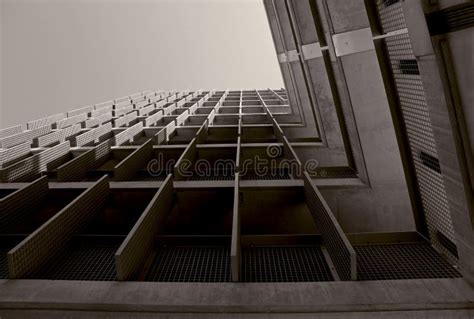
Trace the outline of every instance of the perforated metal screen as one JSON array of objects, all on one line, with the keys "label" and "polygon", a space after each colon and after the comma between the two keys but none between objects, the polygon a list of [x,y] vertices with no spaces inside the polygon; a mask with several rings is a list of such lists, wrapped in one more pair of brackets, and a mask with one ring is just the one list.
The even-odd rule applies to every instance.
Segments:
[{"label": "perforated metal screen", "polygon": [[303,282],[332,281],[333,277],[322,252],[321,248],[317,246],[305,246],[293,247],[254,247],[244,249],[242,253],[242,260],[241,269],[242,281],[247,282]]},{"label": "perforated metal screen", "polygon": [[383,280],[406,279],[441,278],[447,278],[460,277],[459,272],[446,261],[428,244],[389,244],[385,245],[354,246],[357,254],[358,280]]},{"label": "perforated metal screen", "polygon": [[6,248],[0,247],[0,279],[4,279],[8,278],[8,270],[7,257],[8,249]]},{"label": "perforated metal screen", "polygon": [[0,236],[0,279],[6,279],[9,277],[7,253],[25,238],[22,236],[10,236],[6,235],[8,236]]},{"label": "perforated metal screen", "polygon": [[[247,282],[303,282],[332,281],[333,277],[319,246],[290,246],[286,247],[268,246],[266,247],[249,247],[242,250],[242,258],[241,265],[242,281]],[[170,246],[159,249],[145,280],[149,281],[172,282],[231,282],[231,270],[230,251],[228,247],[219,246],[213,247],[183,246]]]},{"label": "perforated metal screen", "polygon": [[[425,218],[430,238],[433,244],[450,258],[452,262],[456,262],[456,256],[439,241],[436,233],[440,232],[450,243],[450,247],[455,246],[455,239],[442,173],[440,166],[425,94],[416,58],[413,52],[408,32],[400,35],[388,37],[384,40],[398,99],[398,103],[406,129],[411,155],[415,170],[417,183],[421,198]],[[377,5],[379,20],[384,33],[404,29],[406,25],[401,3],[397,1],[378,0]]]},{"label": "perforated metal screen", "polygon": [[76,242],[71,245],[50,264],[44,267],[43,271],[32,277],[38,279],[65,280],[82,280],[105,281],[112,281],[116,280],[116,272],[114,255],[120,243],[97,241],[85,241],[81,243]]},{"label": "perforated metal screen", "polygon": [[205,247],[175,246],[173,247],[164,247],[160,248],[146,277],[146,281],[175,282],[231,282],[231,271],[230,248],[218,246],[212,247]]}]

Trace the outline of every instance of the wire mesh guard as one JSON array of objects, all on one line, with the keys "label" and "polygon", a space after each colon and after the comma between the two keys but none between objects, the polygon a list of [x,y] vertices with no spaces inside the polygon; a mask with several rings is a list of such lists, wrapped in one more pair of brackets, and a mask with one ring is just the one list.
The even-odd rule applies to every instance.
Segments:
[{"label": "wire mesh guard", "polygon": [[458,271],[447,262],[428,244],[396,244],[376,245],[354,246],[357,254],[358,280],[384,280],[407,279],[446,278],[461,277]]},{"label": "wire mesh guard", "polygon": [[231,271],[230,248],[218,246],[208,247],[172,246],[174,247],[161,247],[158,252],[146,277],[145,281],[174,282],[231,282]]},{"label": "wire mesh guard", "polygon": [[79,280],[102,281],[112,281],[116,280],[116,271],[114,255],[120,243],[115,243],[95,241],[85,241],[80,243],[78,242],[73,243],[59,256],[50,264],[45,267],[40,273],[34,276],[35,279],[66,280]]},{"label": "wire mesh guard", "polygon": [[[404,125],[405,125],[412,159],[416,174],[416,180],[420,194],[430,240],[436,247],[446,253],[451,262],[457,262],[456,242],[444,183],[438,158],[437,149],[421,75],[408,32],[395,36],[388,37],[384,41],[396,91]],[[406,28],[405,18],[401,2],[393,0],[378,0],[377,5],[379,20],[384,33],[399,30]],[[437,233],[441,233],[446,240],[438,241]],[[444,247],[446,242],[449,247]]]},{"label": "wire mesh guard", "polygon": [[8,268],[7,257],[8,249],[3,247],[0,247],[0,279],[4,279],[8,278]]},{"label": "wire mesh guard", "polygon": [[25,238],[23,237],[10,238],[7,236],[1,236],[0,239],[0,279],[6,279],[9,277],[8,262],[7,253]]},{"label": "wire mesh guard", "polygon": [[303,282],[332,281],[333,279],[331,272],[326,262],[322,251],[319,246],[293,246],[291,247],[251,247],[247,248],[242,251],[242,263],[241,267],[242,281],[247,282]]}]

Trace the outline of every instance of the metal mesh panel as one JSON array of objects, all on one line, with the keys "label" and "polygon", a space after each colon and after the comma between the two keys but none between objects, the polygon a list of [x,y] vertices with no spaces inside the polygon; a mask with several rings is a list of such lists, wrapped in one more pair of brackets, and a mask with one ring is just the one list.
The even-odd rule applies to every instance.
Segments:
[{"label": "metal mesh panel", "polygon": [[124,104],[128,104],[130,100],[130,96],[125,96],[120,98],[114,99],[114,105],[119,105],[120,103],[127,102]]},{"label": "metal mesh panel", "polygon": [[303,282],[332,281],[333,277],[324,257],[322,250],[319,246],[290,246],[286,247],[255,247],[247,248],[242,250],[242,260],[241,267],[242,281],[247,282]]},{"label": "metal mesh panel", "polygon": [[113,107],[114,106],[110,105],[100,108],[101,109],[91,111],[91,118],[99,117],[100,116],[106,114],[111,114]]},{"label": "metal mesh panel", "polygon": [[83,179],[86,175],[88,170],[95,165],[103,161],[108,158],[111,152],[110,141],[105,141],[94,148],[78,156],[72,160],[64,164],[57,168],[57,179],[62,182],[69,181],[79,181]]},{"label": "metal mesh panel", "polygon": [[153,125],[163,117],[163,114],[161,110],[156,113],[146,118],[144,124],[145,127],[149,127]]},{"label": "metal mesh panel", "polygon": [[76,146],[83,146],[88,144],[92,142],[98,142],[100,138],[106,134],[111,132],[112,128],[112,124],[111,123],[107,123],[105,124],[100,126],[76,137]]},{"label": "metal mesh panel", "polygon": [[48,181],[47,177],[43,177],[16,191],[1,199],[0,200],[0,230],[4,226],[8,226],[10,222],[21,217],[22,215],[30,213],[33,209],[39,205],[48,193]]},{"label": "metal mesh panel", "polygon": [[146,281],[177,282],[231,282],[231,270],[230,249],[227,247],[202,247],[196,246],[192,247],[188,246],[179,246],[175,247],[163,247],[159,250],[150,270],[146,277]]},{"label": "metal mesh panel", "polygon": [[[385,43],[398,99],[409,143],[412,159],[416,173],[416,177],[429,234],[432,243],[454,261],[456,257],[449,253],[437,239],[436,234],[439,231],[451,241],[456,243],[443,178],[439,166],[438,155],[425,95],[422,82],[408,33],[403,34],[386,38]],[[396,30],[405,27],[403,12],[399,3],[393,4],[384,9],[383,1],[379,1],[378,5],[381,24],[385,32]],[[395,25],[394,20],[398,21]]]},{"label": "metal mesh panel", "polygon": [[153,244],[154,237],[159,230],[164,226],[168,214],[171,210],[173,199],[173,188],[171,174],[162,185],[134,226],[125,240],[117,252],[116,257],[117,272],[119,280],[125,280],[130,278],[133,274],[137,272]]},{"label": "metal mesh panel", "polygon": [[85,107],[74,110],[67,112],[67,117],[70,118],[81,114],[86,113],[87,116],[87,113],[91,112],[94,108],[93,106],[88,106],[86,107]]},{"label": "metal mesh panel", "polygon": [[57,122],[56,127],[59,129],[68,127],[75,124],[80,123],[86,120],[88,116],[86,115],[88,114],[80,114],[75,116],[67,118]]},{"label": "metal mesh panel", "polygon": [[112,120],[112,114],[111,112],[107,112],[107,113],[99,115],[96,117],[91,118],[85,121],[85,127],[87,128],[91,128],[100,125],[109,121]]},{"label": "metal mesh panel", "polygon": [[33,139],[40,136],[47,134],[51,132],[51,125],[47,125],[49,126],[45,126],[30,130],[20,133],[1,139],[0,140],[0,147],[5,148],[9,148],[16,145],[27,142],[31,144]]},{"label": "metal mesh panel", "polygon": [[0,279],[4,279],[8,278],[8,269],[7,256],[8,248],[0,247]]},{"label": "metal mesh panel", "polygon": [[68,241],[81,226],[101,207],[104,202],[109,189],[108,178],[104,177],[88,189],[62,210],[44,224],[25,240],[8,253],[9,264],[9,269],[11,278],[20,278],[35,272],[50,258],[63,248]]},{"label": "metal mesh panel", "polygon": [[74,243],[70,245],[59,255],[55,258],[53,263],[48,265],[44,270],[31,277],[35,279],[66,280],[80,280],[103,281],[112,281],[116,280],[116,269],[115,265],[114,254],[120,243],[107,243],[90,241],[86,241],[81,243]]},{"label": "metal mesh panel", "polygon": [[8,149],[2,150],[0,150],[0,169],[4,166],[9,165],[7,164],[19,158],[23,157],[31,153],[30,144],[28,143],[23,143]]},{"label": "metal mesh panel", "polygon": [[157,145],[159,145],[165,142],[166,140],[166,128],[164,128],[160,130],[154,137],[155,140]]},{"label": "metal mesh panel", "polygon": [[58,130],[49,134],[42,136],[38,138],[38,147],[45,147],[55,143],[63,142],[68,138],[80,132],[81,128],[80,124],[76,124],[66,128]]},{"label": "metal mesh panel", "polygon": [[132,139],[143,130],[143,124],[140,122],[122,132],[118,134],[114,137],[114,145],[118,146]]},{"label": "metal mesh panel", "polygon": [[128,103],[125,105],[116,106],[114,109],[113,113],[115,117],[119,117],[124,115],[134,110],[134,106],[130,104],[128,104],[130,102],[126,102]]},{"label": "metal mesh panel", "polygon": [[132,179],[135,175],[137,170],[141,168],[146,165],[152,154],[153,148],[152,140],[148,140],[148,141],[134,151],[118,164],[114,168],[114,180],[127,180]]},{"label": "metal mesh panel", "polygon": [[406,28],[406,25],[403,11],[401,1],[397,0],[377,0],[377,7],[381,25],[384,33],[388,33],[394,31]]},{"label": "metal mesh panel", "polygon": [[175,119],[176,123],[177,126],[181,126],[185,121],[186,119],[189,115],[190,114],[186,111],[184,112]]},{"label": "metal mesh panel", "polygon": [[10,127],[3,129],[0,130],[0,138],[3,138],[8,137],[8,136],[17,134],[22,133],[23,130],[21,125],[17,125],[17,126]]},{"label": "metal mesh panel", "polygon": [[105,107],[112,106],[113,106],[113,100],[109,101],[108,101],[100,103],[94,105],[94,109],[97,110]]},{"label": "metal mesh panel", "polygon": [[68,141],[48,149],[5,168],[2,172],[2,180],[6,182],[23,181],[29,181],[43,172],[47,170],[49,164],[54,161],[69,153],[70,147],[69,141]]},{"label": "metal mesh panel", "polygon": [[133,122],[137,117],[137,113],[138,112],[134,111],[127,114],[126,115],[114,120],[114,127],[129,126],[131,122]]},{"label": "metal mesh panel", "polygon": [[67,116],[64,114],[59,114],[41,119],[35,120],[27,123],[27,129],[30,130],[38,128],[45,126],[50,126],[51,128],[51,124],[55,123],[56,121],[64,119]]},{"label": "metal mesh panel", "polygon": [[460,277],[460,273],[448,263],[428,244],[388,244],[386,245],[378,245],[356,246],[354,247],[357,253],[358,278],[361,280],[381,280],[404,279],[441,278],[447,278]]},{"label": "metal mesh panel", "polygon": [[42,136],[38,138],[38,147],[45,147],[55,143],[58,143],[61,139],[62,134],[61,133],[60,131],[56,131],[49,134]]},{"label": "metal mesh panel", "polygon": [[146,106],[140,109],[138,113],[139,116],[143,116],[146,115],[154,110],[154,105],[152,104],[147,106]]},{"label": "metal mesh panel", "polygon": [[9,236],[3,236],[1,237],[0,238],[0,279],[6,279],[9,277],[8,266],[8,262],[7,255],[8,251],[22,240],[23,238],[14,236],[16,237],[13,238]]},{"label": "metal mesh panel", "polygon": [[315,220],[317,226],[321,231],[328,251],[341,280],[355,280],[357,276],[356,271],[356,256],[355,252],[331,211],[318,190],[307,173],[305,171],[304,178],[304,186],[307,204]]}]

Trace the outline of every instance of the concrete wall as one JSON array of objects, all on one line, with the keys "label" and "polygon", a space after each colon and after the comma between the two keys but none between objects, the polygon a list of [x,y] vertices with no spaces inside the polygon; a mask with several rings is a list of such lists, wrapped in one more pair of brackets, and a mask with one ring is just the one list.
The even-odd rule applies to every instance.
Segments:
[{"label": "concrete wall", "polygon": [[[302,46],[317,42],[321,47],[328,46],[328,50],[320,57],[306,60],[307,68],[307,81],[293,81],[294,88],[288,87],[288,95],[301,104],[299,107],[303,112],[304,129],[294,128],[292,133],[296,136],[316,135],[315,128],[307,123],[314,113],[319,114],[320,120],[318,128],[323,137],[323,146],[310,148],[294,146],[301,160],[315,159],[323,166],[349,166],[353,165],[365,187],[324,189],[322,192],[346,232],[410,231],[415,228],[412,208],[387,97],[378,60],[374,48],[337,57],[332,44],[332,35],[368,28],[369,21],[363,0],[354,0],[349,3],[345,0],[315,1],[319,16],[313,17],[314,13],[308,4],[304,5],[299,1],[291,1],[296,28],[299,38],[295,43],[288,18],[288,12],[282,0],[265,1],[266,8],[277,49],[291,51],[298,45]],[[287,86],[291,84],[291,75],[302,78],[299,62],[289,63],[293,72],[283,73]],[[277,9],[282,36],[278,41],[279,32],[273,7]],[[315,103],[311,104],[307,94],[314,91]],[[315,24],[319,24],[322,31],[316,35]],[[286,68],[287,63],[280,63],[282,70]],[[286,43],[286,49],[278,43]],[[295,110],[297,106],[293,102],[292,106]]]}]

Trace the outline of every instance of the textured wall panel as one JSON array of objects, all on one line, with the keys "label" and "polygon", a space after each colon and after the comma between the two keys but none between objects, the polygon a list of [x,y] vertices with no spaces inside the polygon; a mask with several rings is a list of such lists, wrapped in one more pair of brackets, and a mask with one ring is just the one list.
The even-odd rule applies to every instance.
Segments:
[{"label": "textured wall panel", "polygon": [[339,276],[341,280],[357,280],[356,254],[354,249],[347,238],[329,207],[306,171],[303,178],[304,180],[304,187],[307,204],[312,214],[318,229],[321,231],[327,249]]},{"label": "textured wall panel", "polygon": [[71,111],[67,112],[67,117],[70,118],[79,115],[84,114],[87,116],[90,112],[94,110],[94,106],[89,106],[81,108]]},{"label": "textured wall panel", "polygon": [[44,176],[23,187],[5,197],[0,199],[0,229],[11,222],[32,212],[43,200],[47,194],[49,189],[48,186],[48,178]]},{"label": "textured wall panel", "polygon": [[0,140],[0,147],[5,148],[9,148],[16,145],[27,142],[32,144],[34,138],[47,134],[51,132],[51,125],[48,125],[30,130],[24,131],[24,132],[9,136]]},{"label": "textured wall panel", "polygon": [[145,257],[149,254],[153,246],[154,238],[160,231],[164,227],[166,219],[171,210],[173,202],[173,186],[172,175],[170,174],[163,183],[160,188],[134,226],[123,243],[118,250],[115,256],[116,260],[117,276],[118,280],[127,280],[132,278],[142,266],[145,261]]},{"label": "textured wall panel", "polygon": [[28,182],[42,173],[47,171],[50,164],[65,156],[69,153],[70,147],[69,140],[60,144],[13,164],[1,170],[1,180],[4,182]]},{"label": "textured wall panel", "polygon": [[9,136],[12,135],[18,134],[23,132],[23,129],[21,125],[16,125],[18,126],[14,126],[3,129],[0,130],[0,138],[4,138]]},{"label": "textured wall panel", "polygon": [[66,114],[56,114],[56,115],[33,121],[27,123],[27,129],[30,130],[38,128],[45,126],[50,126],[58,121],[63,119],[66,118]]},{"label": "textured wall panel", "polygon": [[68,127],[75,124],[84,122],[88,117],[88,115],[86,114],[81,114],[73,116],[72,116],[57,122],[56,127],[58,129],[60,129]]},{"label": "textured wall panel", "polygon": [[137,112],[135,111],[133,111],[123,116],[118,118],[113,121],[115,127],[129,126],[131,122],[133,122],[137,117]]},{"label": "textured wall panel", "polygon": [[147,162],[151,159],[153,148],[153,141],[150,139],[134,151],[118,164],[114,168],[114,180],[119,181],[123,181],[132,179],[137,171],[142,168],[146,166]]},{"label": "textured wall panel", "polygon": [[91,130],[76,137],[76,146],[84,146],[93,142],[93,143],[97,143],[101,137],[111,132],[112,128],[112,124],[110,123],[105,123],[107,124],[102,125],[97,128]]},{"label": "textured wall panel", "polygon": [[87,151],[57,168],[56,175],[58,181],[63,182],[80,181],[84,179],[88,171],[106,161],[109,157],[111,153],[111,142],[108,140],[98,145],[92,149]]},{"label": "textured wall panel", "polygon": [[[417,185],[420,192],[424,215],[428,229],[430,240],[435,247],[441,250],[455,262],[457,258],[439,239],[446,238],[454,248],[456,243],[442,172],[439,165],[437,149],[423,85],[409,35],[406,33],[389,37],[384,40],[388,55],[393,81],[398,99],[398,104],[406,130],[413,164],[415,169]],[[405,18],[401,2],[377,0],[377,5],[379,21],[385,33],[406,28]]]},{"label": "textured wall panel", "polygon": [[7,166],[13,161],[20,158],[30,154],[31,152],[30,144],[28,143],[24,143],[7,149],[0,149],[0,169]]},{"label": "textured wall panel", "polygon": [[122,132],[113,137],[114,142],[112,143],[116,146],[119,146],[123,144],[128,141],[132,140],[135,136],[143,131],[143,125],[141,122],[136,124]]},{"label": "textured wall panel", "polygon": [[50,219],[44,224],[8,253],[8,258],[9,274],[12,279],[25,277],[34,273],[49,260],[55,256],[67,243],[72,237],[103,205],[109,191],[109,187],[108,178],[105,176],[85,191],[72,202]]}]

